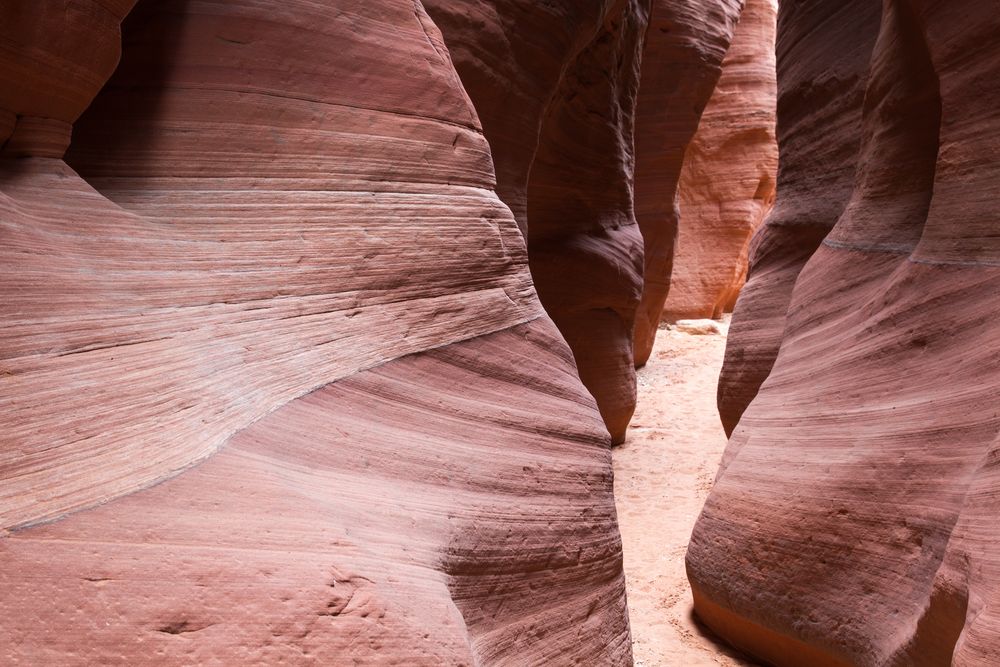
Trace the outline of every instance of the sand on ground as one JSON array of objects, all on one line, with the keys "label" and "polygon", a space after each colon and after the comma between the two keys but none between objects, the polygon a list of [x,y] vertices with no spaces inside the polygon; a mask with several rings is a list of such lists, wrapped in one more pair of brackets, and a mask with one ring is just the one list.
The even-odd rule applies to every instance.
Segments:
[{"label": "sand on ground", "polygon": [[754,664],[714,639],[692,616],[691,596],[685,573],[684,558],[691,531],[711,487],[726,441],[716,408],[716,386],[725,348],[725,334],[692,335],[662,326],[648,364],[638,372],[638,405],[625,443],[614,450],[615,498],[624,548],[624,562],[635,665],[641,667],[745,666]]}]

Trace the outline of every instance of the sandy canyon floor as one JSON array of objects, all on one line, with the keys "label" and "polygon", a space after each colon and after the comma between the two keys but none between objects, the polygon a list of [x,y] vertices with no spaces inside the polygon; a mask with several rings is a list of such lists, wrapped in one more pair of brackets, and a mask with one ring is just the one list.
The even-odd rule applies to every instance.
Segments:
[{"label": "sandy canyon floor", "polygon": [[691,614],[692,605],[683,560],[691,531],[710,489],[727,440],[718,417],[715,402],[717,380],[723,359],[726,340],[724,334],[692,335],[673,328],[660,329],[650,362],[638,374],[638,405],[625,443],[614,451],[615,495],[624,548],[624,557],[635,667],[686,667],[754,664],[715,641]]}]

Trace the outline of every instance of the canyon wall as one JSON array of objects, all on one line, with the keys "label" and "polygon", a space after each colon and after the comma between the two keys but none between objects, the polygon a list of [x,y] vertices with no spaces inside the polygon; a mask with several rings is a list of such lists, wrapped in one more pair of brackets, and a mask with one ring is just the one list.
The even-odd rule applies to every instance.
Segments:
[{"label": "canyon wall", "polygon": [[778,26],[778,137],[780,148],[778,197],[774,211],[753,241],[748,283],[737,304],[719,394],[721,414],[732,435],[713,490],[694,531],[686,560],[698,615],[722,637],[776,665],[990,665],[1000,660],[1000,569],[997,558],[1000,420],[995,405],[1000,379],[995,301],[1000,289],[1000,246],[994,209],[999,180],[1000,18],[981,2],[916,0],[855,0],[842,3],[781,3]]},{"label": "canyon wall", "polygon": [[622,441],[636,403],[632,344],[635,313],[642,288],[642,239],[633,214],[633,127],[641,51],[649,13],[649,0],[556,1],[540,4],[531,0],[428,0],[424,3],[444,35],[458,72],[476,108],[496,166],[498,195],[511,208],[527,241],[530,269],[540,300],[573,351],[582,381],[594,396],[615,443]]},{"label": "canyon wall", "polygon": [[670,284],[678,227],[677,192],[685,150],[695,134],[702,114],[720,77],[722,64],[743,6],[743,0],[656,0],[653,5],[642,63],[641,84],[636,114],[635,215],[643,237],[644,259],[644,278],[641,298],[637,308],[634,335],[634,362],[637,367],[644,365],[649,358]]},{"label": "canyon wall", "polygon": [[[631,661],[620,546],[611,492],[610,439],[562,338],[535,296],[525,245],[512,211],[496,195],[492,152],[440,33],[419,2],[346,0],[339,3],[175,0],[105,0],[30,0],[0,7],[0,294],[0,656],[5,664],[335,663],[428,665]],[[629,38],[594,19],[613,46],[632,39],[645,17],[639,12],[621,19]]]},{"label": "canyon wall", "polygon": [[716,318],[732,310],[746,276],[750,237],[763,221],[774,201],[777,155],[775,132],[776,85],[774,48],[777,0],[747,0],[723,64],[721,76],[703,113],[697,131],[686,150],[678,188],[680,220],[669,290],[661,318],[668,321],[690,318]]},{"label": "canyon wall", "polygon": [[780,149],[776,201],[761,230],[750,241],[748,279],[734,308],[724,367],[719,378],[718,403],[723,424],[729,434],[769,373],[780,344],[792,289],[800,270],[840,216],[851,194],[861,130],[861,116],[870,59],[878,29],[879,2],[858,0],[835,7],[805,7],[796,2],[779,10],[776,50],[778,94],[776,131]]},{"label": "canyon wall", "polygon": [[[583,383],[595,398],[614,442],[622,442],[635,405],[635,368],[648,358],[669,282],[677,226],[676,195],[683,155],[715,86],[742,7],[742,0],[575,1],[483,0],[460,2],[425,0],[426,9],[440,27],[464,85],[478,113],[496,165],[498,195],[510,207],[527,239],[530,270],[541,301],[572,349]],[[761,46],[753,39],[766,37],[766,16],[751,16],[744,49],[753,53],[752,77],[760,77]],[[739,195],[752,200],[753,191]]]}]

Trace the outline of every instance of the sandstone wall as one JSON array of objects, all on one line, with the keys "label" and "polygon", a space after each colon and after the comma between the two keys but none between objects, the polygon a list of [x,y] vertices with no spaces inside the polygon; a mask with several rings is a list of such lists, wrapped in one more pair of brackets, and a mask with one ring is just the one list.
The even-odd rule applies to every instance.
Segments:
[{"label": "sandstone wall", "polygon": [[716,81],[743,3],[736,0],[654,2],[633,0],[535,3],[524,0],[480,0],[464,3],[428,0],[427,9],[441,28],[462,80],[478,112],[496,164],[498,194],[509,205],[527,239],[531,272],[542,302],[572,349],[583,381],[595,397],[614,441],[621,441],[635,405],[634,365],[641,365],[649,353],[669,279],[676,225],[675,196],[683,154]]},{"label": "sandstone wall", "polygon": [[428,1],[426,7],[441,29],[462,80],[478,112],[496,164],[498,195],[510,206],[527,241],[531,273],[542,303],[573,350],[582,381],[594,396],[614,441],[621,441],[635,405],[635,383],[631,336],[642,285],[642,242],[633,211],[633,127],[641,51],[648,18],[649,0],[582,2],[570,0],[540,4],[529,0],[477,0],[472,2]]},{"label": "sandstone wall", "polygon": [[[495,195],[491,150],[438,30],[419,2],[404,0],[309,2],[143,0],[124,22],[122,65],[99,94],[117,59],[119,22],[132,3],[94,0],[4,3],[0,13],[4,156],[0,161],[0,314],[0,530],[0,655],[5,664],[253,663],[478,664],[575,660],[628,665],[630,649],[607,437],[595,404],[578,380],[572,356],[534,295],[524,242],[509,208]],[[75,128],[67,162],[62,161],[71,122],[98,95]]]},{"label": "sandstone wall", "polygon": [[718,317],[732,310],[746,276],[750,238],[770,210],[774,200],[777,159],[775,132],[776,91],[774,46],[777,8],[776,0],[747,0],[722,67],[722,74],[699,123],[698,130],[686,150],[678,189],[680,222],[669,292],[661,317],[665,320]]},{"label": "sandstone wall", "polygon": [[644,50],[636,124],[635,213],[643,237],[644,253],[644,281],[641,299],[637,310],[634,337],[634,360],[637,367],[644,365],[651,352],[664,303],[669,290],[678,228],[677,192],[685,150],[696,132],[701,115],[711,96],[721,73],[721,66],[743,6],[743,0],[655,0]]},{"label": "sandstone wall", "polygon": [[861,131],[861,116],[870,58],[878,30],[879,2],[862,1],[812,7],[793,2],[779,11],[776,51],[778,89],[777,134],[780,151],[775,207],[750,243],[748,280],[735,306],[725,362],[720,378],[718,400],[721,418],[729,435],[769,372],[780,344],[792,289],[803,265],[836,222],[851,195]]},{"label": "sandstone wall", "polygon": [[425,5],[444,35],[458,71],[482,121],[496,165],[498,194],[510,207],[527,239],[530,268],[542,302],[573,350],[582,380],[595,398],[614,441],[621,442],[635,405],[634,367],[647,359],[669,282],[677,226],[675,198],[683,155],[719,76],[720,67],[742,7],[741,0],[688,1],[610,0],[585,3],[564,1],[539,4],[525,0],[480,0],[460,3],[430,0]]},{"label": "sandstone wall", "polygon": [[720,391],[720,406],[732,435],[717,481],[691,539],[687,565],[699,615],[722,636],[777,665],[988,665],[1000,659],[997,475],[999,419],[994,405],[1000,383],[994,307],[1000,276],[994,200],[1000,178],[997,144],[1000,46],[998,16],[979,2],[887,1],[828,4],[781,3],[778,36],[780,174],[776,209],[753,244],[749,282],[737,305]]}]

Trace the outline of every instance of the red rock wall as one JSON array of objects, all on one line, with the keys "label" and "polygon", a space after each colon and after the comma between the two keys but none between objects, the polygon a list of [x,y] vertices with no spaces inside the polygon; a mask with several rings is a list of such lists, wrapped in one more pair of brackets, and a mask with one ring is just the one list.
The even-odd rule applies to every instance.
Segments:
[{"label": "red rock wall", "polygon": [[[118,64],[121,48],[118,26],[137,0],[40,0],[36,2],[10,2],[4,8],[0,57],[4,66],[0,69],[0,145],[3,157],[40,156],[62,158],[69,142],[71,125],[90,103]],[[59,39],[51,37],[58,30]]]},{"label": "red rock wall", "polygon": [[[11,413],[19,415],[14,440],[25,457],[16,482],[2,486],[5,525],[35,522],[146,485],[209,455],[231,435],[299,394],[389,359],[524,322],[540,314],[517,231],[509,212],[488,189],[492,180],[489,150],[467,99],[410,5],[347,11],[290,9],[284,23],[267,26],[268,10],[253,4],[145,3],[130,17],[125,36],[128,58],[76,128],[69,160],[86,182],[58,160],[31,159],[6,162],[5,203],[13,224],[5,243],[5,337]],[[379,30],[402,33],[392,49],[378,49],[381,61],[414,75],[403,84],[388,85],[388,70],[356,71],[353,61],[375,60],[371,38]],[[52,476],[57,469],[64,482],[58,493],[32,498],[35,475]],[[283,54],[277,65],[267,59],[270,52]],[[330,24],[317,34],[310,22]]]},{"label": "red rock wall", "polygon": [[680,221],[669,292],[661,317],[665,320],[718,317],[732,310],[746,276],[749,242],[752,234],[760,225],[774,202],[777,156],[775,133],[776,90],[774,45],[777,4],[775,0],[747,0],[722,67],[722,74],[702,117],[696,134],[686,149],[678,192]]},{"label": "red rock wall", "polygon": [[800,270],[838,219],[851,195],[861,131],[861,115],[870,58],[877,34],[879,3],[860,0],[835,6],[806,6],[796,3],[780,9],[776,47],[778,87],[777,132],[780,151],[776,203],[763,226],[751,241],[748,279],[735,306],[718,393],[720,416],[729,435],[770,371],[781,340],[792,289]]},{"label": "red rock wall", "polygon": [[427,0],[428,11],[440,26],[458,71],[482,121],[496,165],[498,194],[510,207],[527,238],[531,270],[541,301],[572,349],[584,384],[596,399],[614,441],[621,441],[635,405],[634,367],[647,359],[668,287],[677,226],[675,197],[684,152],[698,125],[698,119],[715,86],[742,4],[740,0],[697,2],[690,0],[604,0],[598,3],[483,0],[461,3]]},{"label": "red rock wall", "polygon": [[[370,2],[142,1],[124,23],[124,62],[75,128],[67,164],[60,159],[72,123],[109,76],[118,48],[117,24],[130,3],[53,0],[0,6],[0,82],[6,143],[0,165],[0,314],[0,531],[0,656],[5,664],[286,663],[433,664],[547,663],[554,659],[629,664],[630,649],[607,438],[594,403],[577,379],[571,355],[535,297],[523,241],[509,208],[495,196],[491,151],[439,32],[420,4],[405,0]],[[19,87],[27,75],[41,82],[28,93]],[[61,147],[52,149],[51,127],[61,129]]]},{"label": "red rock wall", "polygon": [[637,309],[634,336],[634,362],[637,367],[644,365],[651,352],[664,303],[669,290],[678,226],[677,191],[685,150],[696,132],[701,115],[711,96],[721,73],[721,66],[743,5],[743,0],[655,0],[646,37],[636,121],[635,212],[643,238],[644,254],[644,279],[641,299]]},{"label": "red rock wall", "polygon": [[531,272],[542,303],[572,348],[583,382],[595,398],[614,441],[621,441],[635,405],[635,381],[632,356],[632,331],[642,283],[642,243],[632,208],[633,122],[639,72],[639,60],[648,14],[649,0],[624,0],[583,3],[569,0],[541,4],[526,0],[482,0],[459,3],[442,0],[429,0],[426,7],[441,28],[462,80],[479,114],[496,166],[498,195],[509,205],[527,239]]},{"label": "red rock wall", "polygon": [[693,534],[687,561],[698,613],[717,633],[777,665],[989,665],[1000,659],[997,444],[1000,420],[993,406],[1000,384],[994,302],[1000,286],[1000,256],[993,200],[1000,177],[998,154],[1000,19],[983,4],[969,1],[885,0],[818,5],[781,4],[778,44],[780,174],[776,210],[755,240],[750,279],[737,307],[721,389],[723,415],[733,432],[717,481]]},{"label": "red rock wall", "polygon": [[[668,285],[676,225],[675,197],[683,155],[716,83],[742,4],[739,0],[653,2],[651,23],[646,27],[647,3],[635,0],[597,3],[561,2],[539,4],[522,0],[484,0],[462,3],[429,0],[425,5],[442,30],[462,80],[480,116],[496,165],[498,194],[510,206],[527,238],[531,271],[542,302],[573,351],[583,382],[595,397],[614,440],[621,441],[635,404],[634,368],[648,357]],[[642,85],[637,96],[643,34]]]},{"label": "red rock wall", "polygon": [[636,394],[632,342],[636,309],[642,290],[642,241],[632,208],[634,157],[632,141],[642,39],[648,11],[642,2],[621,0],[613,4],[592,41],[565,72],[544,119],[529,182],[529,223],[527,235],[531,273],[542,303],[574,351],[581,379],[595,397],[614,443],[622,442],[635,407]]},{"label": "red rock wall", "polygon": [[550,322],[541,318],[533,323],[391,362],[327,386],[287,404],[235,436],[214,457],[171,480],[52,524],[22,531],[0,542],[0,652],[6,664],[286,664],[455,665],[572,662],[617,665],[632,664],[606,434],[589,397],[577,381],[570,357]]}]

